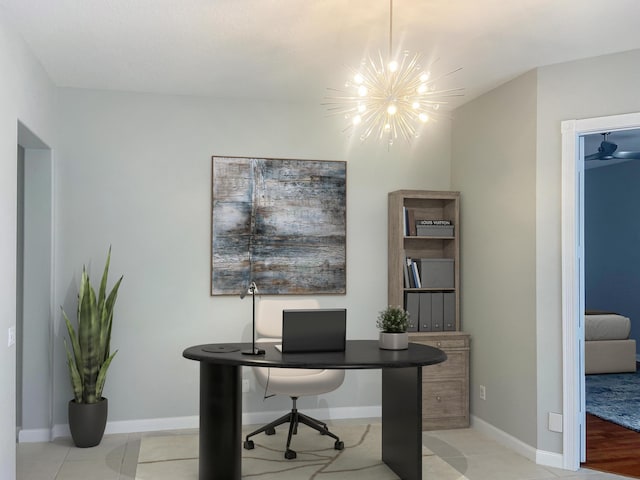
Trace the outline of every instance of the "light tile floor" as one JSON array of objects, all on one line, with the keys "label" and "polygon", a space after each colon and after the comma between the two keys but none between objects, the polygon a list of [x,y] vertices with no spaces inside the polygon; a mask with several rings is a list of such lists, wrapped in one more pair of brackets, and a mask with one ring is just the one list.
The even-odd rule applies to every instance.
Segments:
[{"label": "light tile floor", "polygon": [[[61,438],[49,443],[25,443],[17,445],[17,480],[134,480],[142,433],[106,435],[99,446],[86,449],[75,448],[70,439]],[[610,480],[631,478],[583,469],[575,472],[540,466],[484,436],[473,429],[462,429],[423,433],[423,444],[450,465],[460,474],[449,480],[549,480]],[[436,471],[432,478],[440,480]]]}]

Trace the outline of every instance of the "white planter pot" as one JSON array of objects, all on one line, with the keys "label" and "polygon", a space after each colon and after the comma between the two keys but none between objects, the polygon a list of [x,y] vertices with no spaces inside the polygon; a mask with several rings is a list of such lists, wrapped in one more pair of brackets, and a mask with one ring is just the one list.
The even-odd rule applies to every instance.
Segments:
[{"label": "white planter pot", "polygon": [[389,350],[403,350],[408,348],[408,332],[398,333],[389,333],[381,332],[379,336],[379,348]]}]

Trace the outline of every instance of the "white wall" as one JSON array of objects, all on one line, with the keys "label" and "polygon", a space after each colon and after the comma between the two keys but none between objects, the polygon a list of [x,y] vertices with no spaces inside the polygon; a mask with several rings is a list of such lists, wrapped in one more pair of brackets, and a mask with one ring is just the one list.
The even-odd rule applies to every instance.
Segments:
[{"label": "white wall", "polygon": [[[561,121],[613,115],[640,111],[640,97],[636,94],[640,78],[640,50],[538,68],[457,109],[453,129],[452,165],[452,188],[462,190],[462,270],[462,309],[463,328],[472,334],[471,402],[473,414],[542,452],[562,453],[562,435],[548,430],[548,412],[562,412],[561,230]],[[477,390],[480,383],[487,385],[487,401],[478,400]],[[505,251],[514,264],[505,265]]]},{"label": "white wall", "polygon": [[52,138],[52,116],[53,88],[42,68],[34,59],[23,42],[8,25],[5,19],[4,9],[0,8],[0,90],[0,174],[0,383],[0,404],[2,411],[0,418],[0,478],[10,480],[15,478],[15,397],[16,347],[7,347],[7,329],[16,323],[16,289],[17,161],[18,119],[46,141]]},{"label": "white wall", "polygon": [[548,431],[546,423],[546,411],[562,412],[561,263],[561,138],[560,123],[564,120],[589,118],[635,112],[640,112],[640,96],[637,91],[640,80],[640,49],[628,52],[593,58],[541,68],[538,72],[538,107],[537,128],[538,132],[536,182],[537,197],[536,206],[537,215],[536,226],[537,315],[538,359],[538,445],[545,450],[561,452],[562,448],[561,436]]},{"label": "white wall", "polygon": [[[536,73],[530,72],[492,91],[457,109],[453,124],[452,169],[452,188],[461,190],[461,300],[462,328],[472,337],[470,393],[472,415],[534,447],[536,442],[535,237]],[[479,385],[486,386],[486,400],[479,400]]]},{"label": "white wall", "polygon": [[[56,167],[56,298],[69,314],[75,314],[76,291],[82,264],[87,263],[93,281],[98,282],[108,247],[112,244],[111,283],[124,274],[113,325],[112,349],[119,350],[112,364],[104,392],[109,399],[110,422],[197,415],[198,364],[181,357],[184,347],[199,343],[250,340],[251,302],[234,297],[210,297],[209,292],[210,259],[211,155],[347,160],[347,295],[318,297],[322,306],[348,307],[348,338],[376,338],[376,313],[386,306],[387,250],[387,192],[402,188],[449,189],[450,170],[450,125],[445,120],[434,124],[412,148],[398,142],[390,150],[378,144],[352,143],[341,132],[343,126],[339,117],[330,117],[320,105],[322,95],[319,91],[317,104],[290,104],[64,89],[59,91]],[[379,405],[379,372],[349,372],[350,380],[340,389],[312,404],[310,399],[300,407],[350,407]],[[66,404],[71,395],[63,353],[61,318],[56,318],[54,424],[66,424]],[[255,392],[246,398],[246,410],[254,412],[289,408],[287,399],[262,400]]]}]

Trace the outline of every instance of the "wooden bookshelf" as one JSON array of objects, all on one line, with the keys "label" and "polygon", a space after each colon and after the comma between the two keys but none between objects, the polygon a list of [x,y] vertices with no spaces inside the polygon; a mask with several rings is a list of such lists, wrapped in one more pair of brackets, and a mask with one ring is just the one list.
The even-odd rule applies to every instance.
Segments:
[{"label": "wooden bookshelf", "polygon": [[[453,294],[454,313],[453,320],[446,326],[446,320],[436,328],[433,320],[430,331],[410,331],[410,341],[441,348],[449,358],[441,364],[423,368],[423,430],[469,427],[469,364],[470,338],[468,334],[461,332],[460,307],[460,264],[459,245],[460,233],[459,212],[460,192],[442,191],[400,190],[389,193],[388,200],[388,305],[401,305],[407,310],[407,294],[437,293],[441,292],[449,297]],[[404,270],[407,257],[414,259],[447,259],[452,262],[453,274],[446,277],[445,285],[434,285],[418,288],[406,284]],[[439,235],[432,230],[428,236],[419,235],[406,225],[408,215],[413,223],[418,220],[444,221],[454,228],[445,235]],[[421,321],[418,328],[422,329],[423,325]],[[420,272],[423,277],[426,272]]]},{"label": "wooden bookshelf", "polygon": [[[460,231],[459,216],[459,192],[410,190],[400,190],[389,193],[388,200],[388,304],[405,306],[406,293],[426,291],[449,291],[455,293],[455,331],[460,331],[459,252],[459,235]],[[415,259],[453,259],[453,286],[443,287],[413,288],[404,284],[404,265],[407,257]],[[453,236],[414,236],[405,234],[405,209],[413,211],[415,220],[449,220],[453,227]]]}]

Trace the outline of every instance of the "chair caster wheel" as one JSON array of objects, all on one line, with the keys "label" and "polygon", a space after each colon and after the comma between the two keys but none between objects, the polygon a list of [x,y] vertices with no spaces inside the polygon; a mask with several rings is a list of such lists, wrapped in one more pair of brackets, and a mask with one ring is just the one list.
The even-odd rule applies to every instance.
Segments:
[{"label": "chair caster wheel", "polygon": [[271,428],[266,430],[265,429],[265,434],[268,435],[274,435],[276,433],[275,428]]},{"label": "chair caster wheel", "polygon": [[246,440],[243,444],[244,449],[250,450],[254,449],[254,442],[251,440]]},{"label": "chair caster wheel", "polygon": [[335,450],[343,450],[344,448],[344,442],[339,440],[335,442],[334,447]]},{"label": "chair caster wheel", "polygon": [[295,451],[288,449],[285,452],[284,457],[289,460],[294,459],[298,456],[297,455]]}]

